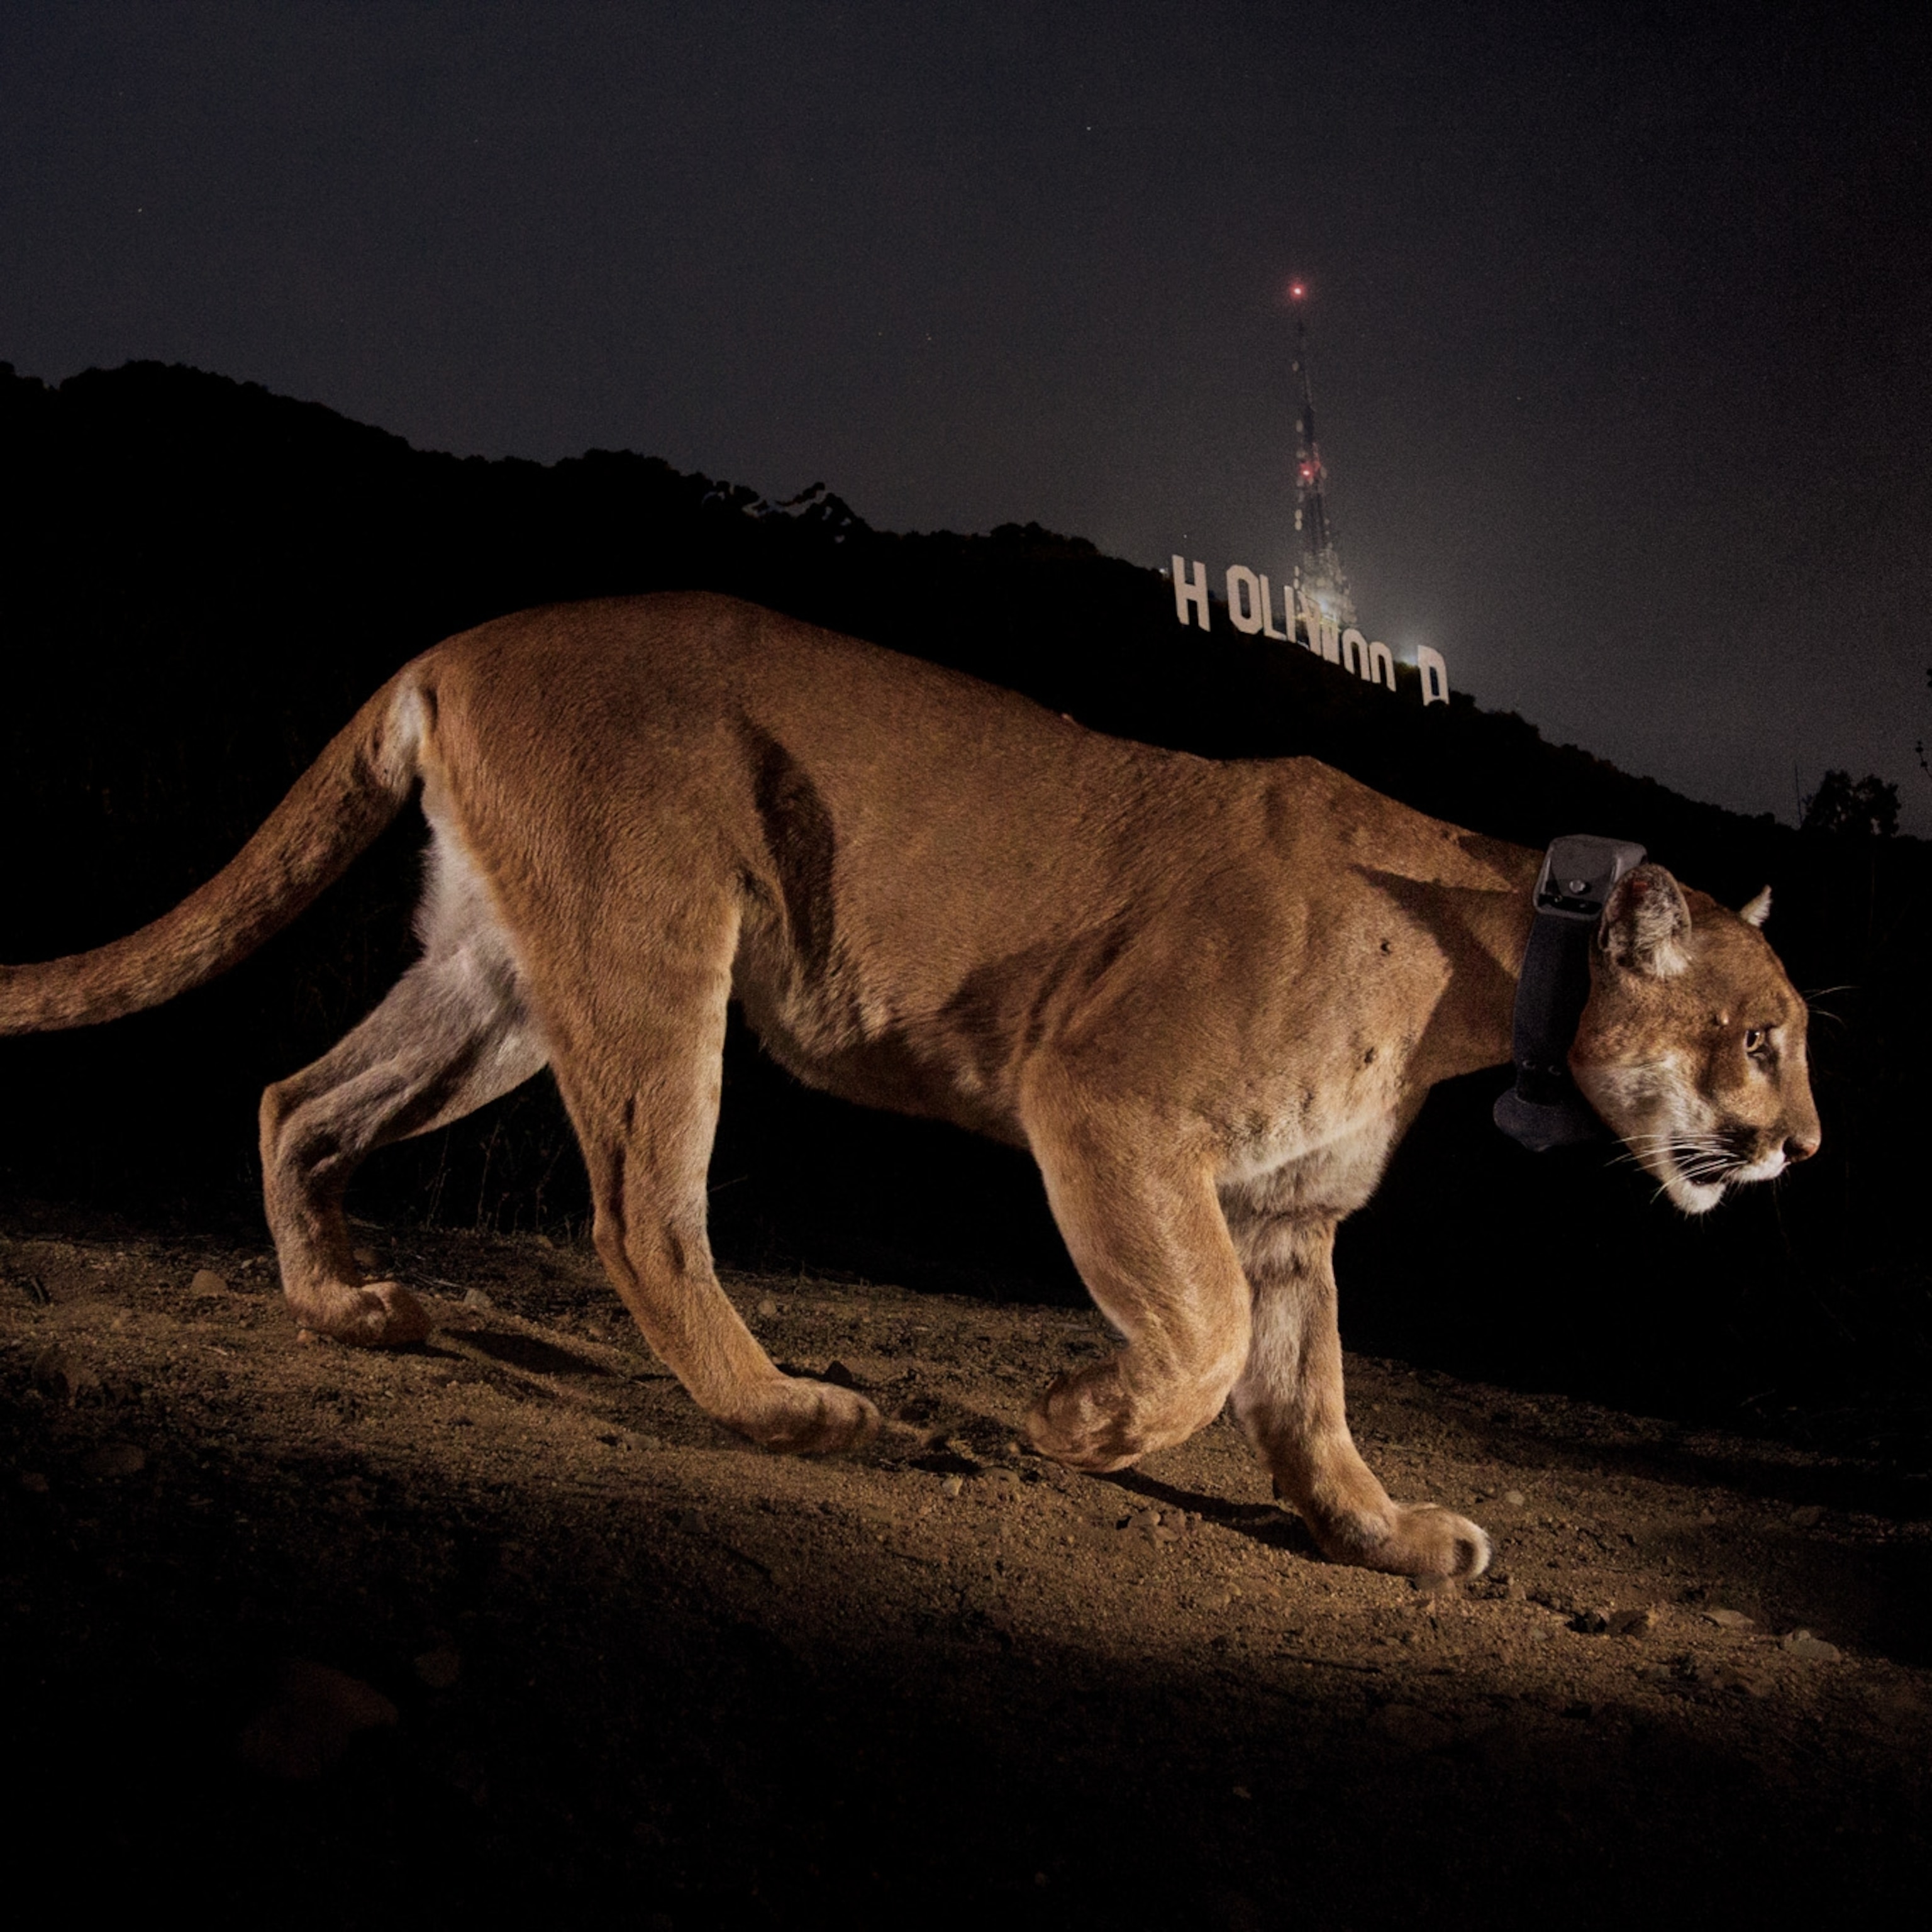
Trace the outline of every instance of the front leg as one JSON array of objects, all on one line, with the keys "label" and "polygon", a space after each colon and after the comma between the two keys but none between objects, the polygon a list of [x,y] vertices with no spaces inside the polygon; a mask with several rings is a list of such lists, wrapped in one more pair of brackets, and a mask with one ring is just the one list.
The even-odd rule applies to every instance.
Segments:
[{"label": "front leg", "polygon": [[1474,1578],[1488,1564],[1491,1545],[1481,1528],[1436,1504],[1394,1503],[1356,1450],[1346,1423],[1332,1254],[1335,1224],[1331,1219],[1270,1216],[1241,1231],[1240,1249],[1252,1290],[1252,1340],[1246,1366],[1233,1393],[1236,1413],[1272,1472],[1278,1494],[1302,1514],[1322,1551],[1332,1560],[1400,1574]]},{"label": "front leg", "polygon": [[1070,1087],[1039,1080],[1030,1096],[1026,1124],[1058,1224],[1094,1300],[1126,1340],[1115,1355],[1058,1377],[1030,1412],[1027,1432],[1038,1451],[1073,1468],[1098,1473],[1121,1468],[1150,1452],[1183,1441],[1218,1414],[1248,1353],[1248,1290],[1214,1186],[1211,1146],[1195,1143],[1150,1109],[1096,1102]]}]

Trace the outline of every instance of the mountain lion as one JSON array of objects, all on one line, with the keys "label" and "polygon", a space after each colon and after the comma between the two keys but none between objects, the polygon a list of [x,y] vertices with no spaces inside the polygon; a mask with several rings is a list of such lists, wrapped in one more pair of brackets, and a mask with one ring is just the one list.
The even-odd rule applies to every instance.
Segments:
[{"label": "mountain lion", "polygon": [[[648,1341],[706,1412],[773,1449],[826,1452],[862,1442],[878,1418],[859,1393],[780,1373],[718,1287],[706,1239],[706,1188],[729,1001],[801,1079],[861,1102],[951,1120],[1030,1150],[1074,1261],[1123,1346],[1049,1386],[1027,1423],[1037,1450],[1078,1469],[1112,1471],[1196,1432],[1230,1400],[1276,1483],[1330,1558],[1402,1574],[1473,1576],[1489,1556],[1483,1530],[1435,1504],[1394,1503],[1356,1451],[1346,1423],[1331,1256],[1336,1222],[1366,1201],[1433,1082],[1505,1061],[1540,855],[1432,820],[1308,758],[1220,763],[1096,734],[1006,691],[722,596],[675,593],[541,609],[490,622],[426,652],[372,698],[224,872],[141,932],[82,956],[0,970],[0,1033],[98,1023],[162,1001],[238,962],[309,904],[420,790],[432,835],[418,960],[377,1009],[320,1060],[267,1090],[260,1114],[266,1210],[294,1316],[345,1343],[405,1345],[429,1331],[425,1310],[402,1286],[360,1280],[340,1208],[349,1177],[375,1147],[448,1123],[551,1067],[588,1162],[599,1254]],[[1771,1178],[1820,1144],[1805,1067],[1806,1009],[1759,931],[1768,898],[1734,914],[1646,864],[1618,880],[1595,932],[1588,998],[1568,1059],[1588,1102],[1684,1212],[1706,1211],[1732,1183]]]}]

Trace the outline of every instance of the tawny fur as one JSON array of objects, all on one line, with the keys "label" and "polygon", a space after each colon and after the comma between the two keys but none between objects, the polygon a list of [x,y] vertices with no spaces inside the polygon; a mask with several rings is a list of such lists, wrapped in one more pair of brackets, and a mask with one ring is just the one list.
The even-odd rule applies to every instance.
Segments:
[{"label": "tawny fur", "polygon": [[[296,1318],[349,1342],[397,1345],[428,1332],[422,1307],[398,1284],[360,1280],[340,1212],[348,1177],[374,1147],[454,1119],[550,1066],[590,1168],[598,1251],[645,1336],[704,1408],[760,1443],[802,1452],[851,1445],[878,1426],[861,1395],[780,1373],[719,1289],[706,1243],[705,1188],[728,1004],[734,998],[773,1054],[811,1084],[866,1103],[946,1119],[1029,1148],[1092,1296],[1125,1339],[1114,1356],[1058,1378],[1029,1418],[1035,1446],[1077,1468],[1114,1470],[1198,1430],[1231,1400],[1278,1486],[1332,1557],[1402,1573],[1470,1575],[1487,1560],[1484,1532],[1440,1508],[1393,1503],[1354,1448],[1345,1418],[1331,1254],[1336,1223],[1365,1201],[1433,1082],[1504,1060],[1538,856],[1425,818],[1309,759],[1218,764],[1094,734],[1009,692],[719,596],[679,594],[549,608],[494,622],[426,652],[371,699],[235,862],[172,914],[93,954],[0,972],[0,1032],[88,1024],[153,1004],[219,972],[291,919],[388,824],[418,781],[434,840],[420,959],[380,1007],[320,1062],[268,1090],[261,1108],[266,1202]],[[1802,1004],[1755,926],[1646,866],[1606,914],[1574,1066],[1594,1106],[1688,1211],[1816,1149]]]}]

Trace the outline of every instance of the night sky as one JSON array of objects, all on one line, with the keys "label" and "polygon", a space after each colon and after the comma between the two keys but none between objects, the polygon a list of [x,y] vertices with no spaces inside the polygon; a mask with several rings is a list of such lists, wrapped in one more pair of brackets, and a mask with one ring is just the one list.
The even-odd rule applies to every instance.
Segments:
[{"label": "night sky", "polygon": [[336,4],[11,6],[0,10],[0,358],[48,380],[139,357],[183,362],[322,403],[434,448],[542,458],[626,446],[784,496],[821,478],[880,527],[977,529],[1032,518],[1149,564],[1171,553],[1278,572],[1289,556],[1291,275],[1310,282],[1316,394],[1341,553],[1370,634],[1443,650],[1458,688],[1696,795],[1786,818],[1828,764],[1899,780],[1910,827],[1932,831],[1932,788],[1912,751],[1932,730],[1932,396],[1926,46],[1850,6],[1562,9],[1189,4]]}]

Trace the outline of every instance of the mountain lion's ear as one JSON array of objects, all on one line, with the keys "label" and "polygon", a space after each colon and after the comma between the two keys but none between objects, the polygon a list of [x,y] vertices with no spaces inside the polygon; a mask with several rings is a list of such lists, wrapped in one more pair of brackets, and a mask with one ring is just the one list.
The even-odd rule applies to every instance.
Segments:
[{"label": "mountain lion's ear", "polygon": [[1598,932],[1598,944],[1612,962],[1625,970],[1666,978],[1682,970],[1688,962],[1684,944],[1692,927],[1689,909],[1676,880],[1664,867],[1648,862],[1635,867],[1617,882],[1606,905]]},{"label": "mountain lion's ear", "polygon": [[1772,889],[1768,884],[1746,904],[1739,909],[1738,916],[1748,924],[1756,928],[1762,928],[1768,916],[1772,906]]}]

